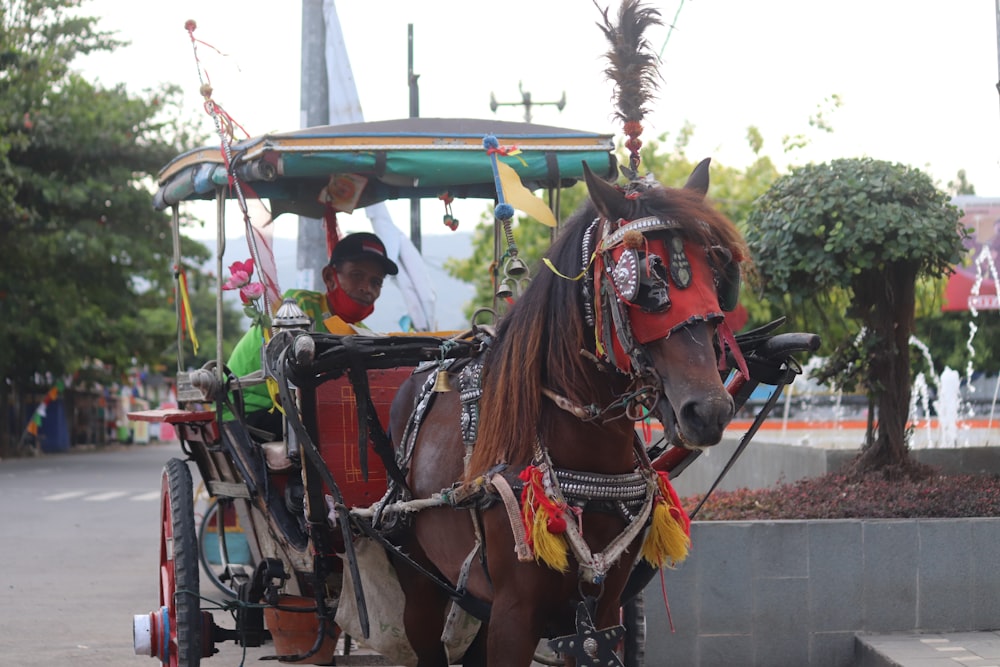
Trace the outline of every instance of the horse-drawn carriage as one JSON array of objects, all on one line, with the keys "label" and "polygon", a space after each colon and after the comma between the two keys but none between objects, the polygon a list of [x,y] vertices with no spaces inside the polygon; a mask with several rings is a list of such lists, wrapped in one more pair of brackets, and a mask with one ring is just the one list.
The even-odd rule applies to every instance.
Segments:
[{"label": "horse-drawn carriage", "polygon": [[[139,414],[133,418],[171,422],[218,508],[214,527],[222,580],[233,593],[234,629],[219,627],[203,601],[192,478],[185,460],[168,460],[162,479],[159,607],[134,619],[136,651],[176,666],[195,667],[224,640],[255,647],[272,640],[280,662],[349,664],[335,649],[341,632],[360,640],[396,664],[528,664],[543,637],[558,655],[582,665],[641,664],[639,621],[631,614],[631,650],[620,623],[656,570],[686,555],[688,518],[668,482],[705,448],[718,442],[735,409],[761,381],[780,388],[796,375],[792,353],[816,348],[816,337],[760,330],[734,337],[724,319],[735,303],[744,248],[734,225],[705,203],[709,164],[701,163],[681,190],[638,177],[637,145],[625,187],[611,185],[618,173],[610,136],[549,127],[492,121],[411,119],[278,133],[232,145],[230,160],[207,148],[181,155],[162,170],[156,206],[174,209],[176,258],[178,203],[201,198],[224,202],[241,182],[278,212],[316,216],[317,197],[337,174],[360,175],[359,207],[388,199],[449,196],[493,198],[499,227],[508,232],[512,210],[505,200],[499,163],[514,171],[529,190],[561,188],[585,180],[591,200],[557,229],[555,240],[535,278],[498,322],[448,334],[348,335],[313,333],[291,303],[276,311],[260,377],[231,377],[221,360],[178,376],[180,409]],[[239,387],[268,381],[286,418],[281,440],[259,441],[241,417]],[[226,516],[236,515],[250,556],[244,565],[229,559]],[[660,443],[642,442],[635,422],[655,417],[664,424]],[[776,391],[757,419],[763,420],[780,391]]]}]

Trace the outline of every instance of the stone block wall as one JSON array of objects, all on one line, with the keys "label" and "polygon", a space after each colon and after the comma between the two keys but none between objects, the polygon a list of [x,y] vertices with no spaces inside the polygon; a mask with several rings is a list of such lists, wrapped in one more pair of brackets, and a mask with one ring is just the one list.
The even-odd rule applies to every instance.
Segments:
[{"label": "stone block wall", "polygon": [[693,552],[686,562],[674,570],[664,570],[664,581],[675,631],[671,633],[658,576],[644,590],[647,627],[646,664],[696,667],[804,665],[830,667],[847,667],[855,662],[855,634],[865,633],[969,631],[1000,629],[1000,572],[996,563],[1000,548],[1000,519],[928,519],[920,520],[848,520],[748,522],[696,522],[692,529]]}]

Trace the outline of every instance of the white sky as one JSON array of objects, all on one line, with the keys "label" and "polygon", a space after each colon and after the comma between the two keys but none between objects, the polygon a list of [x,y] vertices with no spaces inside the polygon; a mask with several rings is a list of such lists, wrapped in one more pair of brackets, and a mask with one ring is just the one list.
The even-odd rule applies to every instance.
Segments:
[{"label": "white sky", "polygon": [[[782,165],[866,155],[922,168],[943,187],[963,167],[981,196],[1000,196],[1000,106],[995,5],[992,0],[836,0],[660,0],[655,2],[667,24],[680,12],[663,54],[663,87],[643,136],[674,135],[686,120],[697,128],[687,154],[692,158],[710,156],[725,165],[744,166],[752,159],[745,138],[747,126],[759,126],[765,139],[765,151]],[[518,81],[538,101],[556,101],[565,90],[567,108],[534,107],[533,122],[599,132],[619,132],[611,116],[611,86],[603,78],[605,41],[597,27],[598,11],[588,0],[340,0],[337,4],[366,121],[407,117],[407,24],[414,24],[415,70],[420,76],[420,114],[429,117],[473,117],[523,120],[523,107],[503,107],[495,114],[488,109],[491,91],[502,102],[519,100]],[[177,0],[159,4],[128,0],[94,0],[84,3],[83,12],[102,17],[99,26],[133,42],[130,47],[88,59],[81,67],[107,85],[124,82],[135,91],[166,81],[183,85],[193,114],[201,114],[197,73],[184,21],[197,20],[196,36],[229,55],[224,58],[202,46],[199,52],[212,78],[215,99],[253,135],[299,128],[301,3],[287,0]],[[833,93],[842,96],[842,108],[828,118],[835,131],[830,136],[809,131],[808,118]],[[805,132],[814,139],[808,148],[786,157],[781,152],[781,137]],[[424,215],[424,233],[445,233],[437,208]],[[657,49],[667,38],[666,27],[650,36]],[[471,226],[478,214],[455,213]],[[397,215],[396,224],[408,230],[409,220]]]}]

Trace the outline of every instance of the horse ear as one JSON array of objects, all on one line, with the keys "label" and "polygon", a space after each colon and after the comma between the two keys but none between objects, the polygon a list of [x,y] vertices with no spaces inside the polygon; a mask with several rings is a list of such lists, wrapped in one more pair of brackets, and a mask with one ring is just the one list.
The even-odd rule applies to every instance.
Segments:
[{"label": "horse ear", "polygon": [[690,175],[684,187],[685,189],[689,189],[699,193],[704,197],[707,194],[709,186],[709,166],[712,158],[705,158],[696,166]]},{"label": "horse ear", "polygon": [[585,180],[590,198],[601,215],[608,220],[617,220],[628,216],[624,214],[625,207],[624,194],[617,188],[594,174],[590,169],[586,162],[582,162]]}]

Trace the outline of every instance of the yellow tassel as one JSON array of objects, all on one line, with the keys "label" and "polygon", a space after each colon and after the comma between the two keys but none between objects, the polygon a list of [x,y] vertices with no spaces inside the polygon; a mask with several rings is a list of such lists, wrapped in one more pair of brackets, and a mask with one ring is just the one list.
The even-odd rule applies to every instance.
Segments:
[{"label": "yellow tassel", "polygon": [[536,562],[541,561],[549,567],[562,573],[568,570],[567,546],[564,538],[560,535],[555,535],[549,532],[547,524],[548,520],[547,513],[542,507],[538,507],[535,513],[532,529],[532,534],[535,557]]},{"label": "yellow tassel", "polygon": [[672,567],[686,559],[690,546],[690,539],[679,522],[671,515],[669,506],[667,501],[661,500],[656,502],[653,512],[651,525],[642,547],[641,557],[655,567],[659,568],[665,565]]},{"label": "yellow tassel", "polygon": [[568,548],[564,536],[550,532],[549,527],[550,512],[559,511],[554,502],[547,498],[542,487],[540,470],[530,465],[521,475],[521,479],[526,483],[522,492],[522,505],[521,512],[527,538],[533,551],[536,562],[541,562],[551,568],[560,572],[566,572],[569,566],[567,552]]}]

